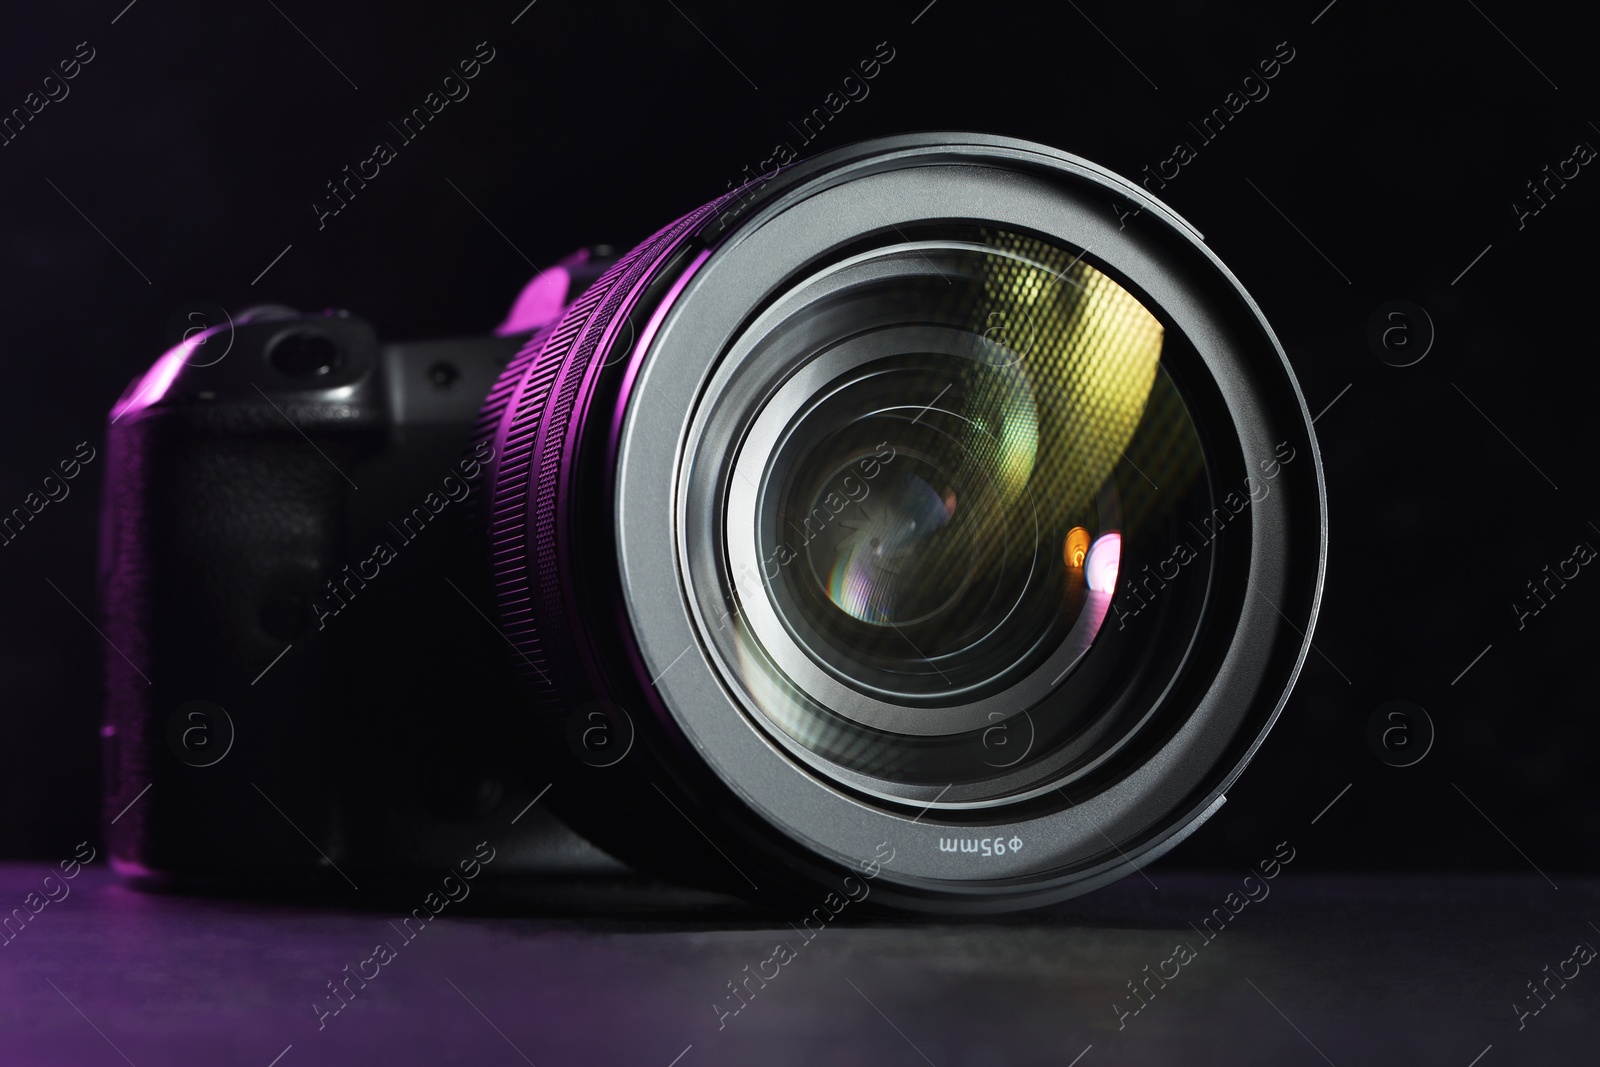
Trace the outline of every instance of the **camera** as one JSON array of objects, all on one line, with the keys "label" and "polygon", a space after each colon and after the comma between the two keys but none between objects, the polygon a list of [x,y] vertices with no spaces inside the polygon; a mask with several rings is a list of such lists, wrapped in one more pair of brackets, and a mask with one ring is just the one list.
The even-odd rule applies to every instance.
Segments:
[{"label": "camera", "polygon": [[770,900],[859,900],[917,911],[981,913],[1039,906],[1116,880],[1171,848],[1217,809],[1279,713],[1309,648],[1326,561],[1326,494],[1310,417],[1281,347],[1253,301],[1191,226],[1137,185],[1065,152],[1001,136],[927,133],[867,142],[777,168],[678,219],[625,254],[584,251],[534,278],[497,334],[467,340],[387,343],[359,316],[261,308],[179,343],[128,389],[110,415],[101,569],[108,684],[106,727],[108,843],[117,869],[145,884],[348,879],[451,863],[481,837],[527,873],[604,870],[613,860],[667,879]]}]

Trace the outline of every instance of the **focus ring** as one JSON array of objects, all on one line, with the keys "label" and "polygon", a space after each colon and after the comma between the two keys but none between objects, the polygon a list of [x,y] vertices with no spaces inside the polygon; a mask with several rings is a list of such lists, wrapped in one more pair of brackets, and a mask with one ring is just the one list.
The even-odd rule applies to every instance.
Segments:
[{"label": "focus ring", "polygon": [[575,400],[608,327],[629,298],[656,273],[664,258],[722,207],[724,197],[680,218],[634,248],[585,291],[552,327],[535,335],[506,369],[487,398],[478,425],[480,437],[495,444],[488,517],[493,583],[502,632],[518,654],[514,666],[525,677],[540,714],[557,715],[565,710],[561,688],[555,684],[551,669],[576,664],[577,650],[562,602],[564,582],[570,579],[556,552],[562,465],[572,453],[569,430],[582,427],[582,412],[574,412]]}]

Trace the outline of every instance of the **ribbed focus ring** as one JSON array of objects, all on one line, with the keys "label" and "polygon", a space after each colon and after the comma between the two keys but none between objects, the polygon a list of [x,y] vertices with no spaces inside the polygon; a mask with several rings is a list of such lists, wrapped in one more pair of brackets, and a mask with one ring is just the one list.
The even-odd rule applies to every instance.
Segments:
[{"label": "ribbed focus ring", "polygon": [[582,413],[574,411],[577,395],[610,324],[630,304],[683,239],[722,207],[725,197],[680,218],[631,250],[576,300],[553,326],[537,333],[507,367],[488,396],[478,422],[479,437],[494,444],[489,505],[489,546],[501,629],[518,654],[514,661],[542,713],[559,714],[564,708],[554,672],[578,663],[571,627],[562,608],[563,571],[556,549],[562,464],[570,456],[569,431],[582,429]]}]

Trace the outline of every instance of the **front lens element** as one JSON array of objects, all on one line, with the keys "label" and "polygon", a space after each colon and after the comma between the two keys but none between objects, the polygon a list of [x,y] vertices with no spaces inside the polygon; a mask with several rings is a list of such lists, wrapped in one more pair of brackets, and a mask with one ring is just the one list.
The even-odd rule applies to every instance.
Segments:
[{"label": "front lens element", "polygon": [[[816,275],[749,331],[747,361],[769,373],[764,400],[748,405],[722,523],[732,588],[741,608],[733,656],[742,689],[764,723],[820,761],[876,779],[905,782],[966,777],[1010,793],[1022,768],[1061,770],[1116,741],[1110,728],[1091,746],[1084,731],[1116,709],[1147,642],[1115,642],[1097,671],[1084,668],[1118,602],[1118,573],[1159,557],[1178,520],[1200,512],[1207,495],[1202,451],[1186,407],[1163,364],[1167,330],[1136,297],[1074,250],[1013,233],[980,230],[866,251]],[[997,777],[983,738],[1027,716],[1029,752]],[[1162,636],[1169,675],[1187,644],[1158,623],[1144,628],[1146,641]],[[1172,611],[1193,620],[1193,598],[1173,597]]]}]

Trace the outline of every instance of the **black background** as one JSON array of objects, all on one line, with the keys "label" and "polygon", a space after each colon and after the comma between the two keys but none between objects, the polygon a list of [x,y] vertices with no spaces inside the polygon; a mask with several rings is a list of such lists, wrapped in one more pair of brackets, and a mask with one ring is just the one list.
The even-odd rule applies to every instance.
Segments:
[{"label": "black background", "polygon": [[[492,328],[533,268],[597,240],[627,246],[723,189],[785,140],[806,154],[878,134],[945,128],[1016,135],[1056,145],[1135,177],[1188,141],[1198,154],[1159,194],[1202,231],[1274,322],[1315,414],[1326,467],[1333,529],[1325,598],[1313,652],[1276,728],[1220,815],[1164,863],[1245,867],[1342,793],[1298,864],[1333,869],[1596,869],[1595,625],[1600,579],[1587,568],[1521,629],[1512,606],[1526,582],[1600,537],[1592,488],[1593,232],[1600,177],[1586,167],[1520,228],[1512,203],[1581,141],[1600,147],[1591,36],[1577,10],[1492,0],[1428,3],[1160,4],[816,3],[771,8],[697,0],[632,5],[548,0],[469,4],[250,2],[226,5],[113,0],[32,7],[0,15],[0,112],[9,113],[85,40],[96,58],[0,152],[1,345],[0,510],[10,511],[82,440],[98,446],[109,404],[170,340],[173,316],[188,301],[352,308],[393,338],[457,335]],[[65,501],[50,504],[0,555],[0,855],[57,858],[97,831],[99,638],[91,624],[100,464],[92,462]],[[452,104],[320,233],[311,203],[483,40],[496,51],[464,101]],[[1380,763],[1365,739],[1369,715],[1389,699],[1412,699],[1430,712],[1438,739],[1421,764],[1401,770]],[[1366,341],[1369,316],[1394,298],[1424,306],[1438,333],[1428,357],[1410,368],[1388,366]],[[791,128],[886,40],[895,56],[809,147]],[[1283,42],[1295,56],[1210,144],[1191,128]]]}]

